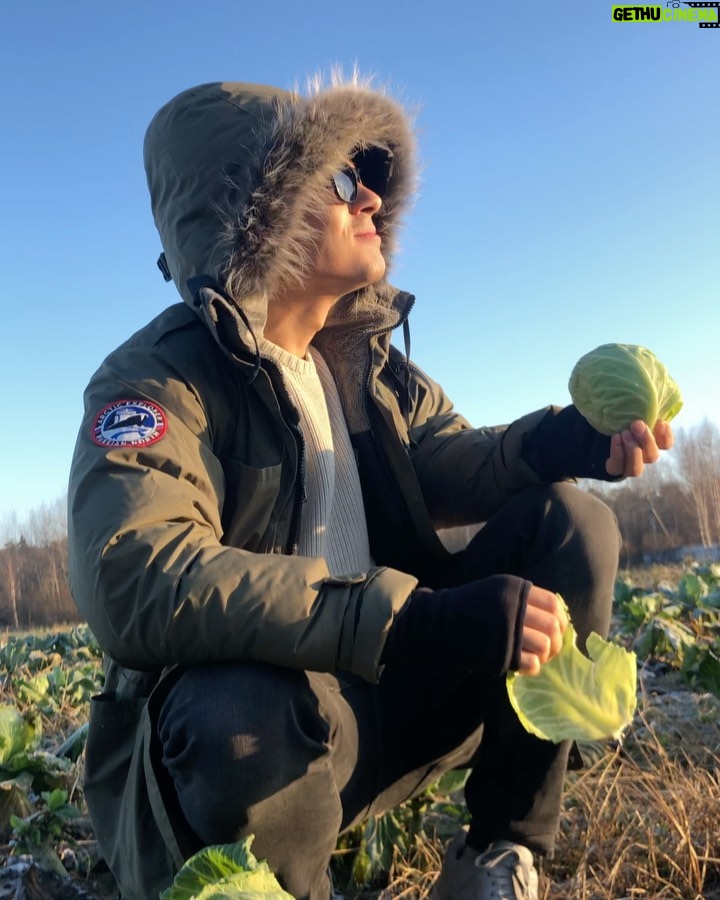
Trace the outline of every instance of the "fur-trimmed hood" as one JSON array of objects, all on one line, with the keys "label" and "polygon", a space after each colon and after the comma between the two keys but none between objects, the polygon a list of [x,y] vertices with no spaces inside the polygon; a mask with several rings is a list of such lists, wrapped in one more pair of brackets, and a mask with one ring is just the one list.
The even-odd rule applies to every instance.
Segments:
[{"label": "fur-trimmed hood", "polygon": [[[383,241],[383,251],[389,268],[394,250],[399,219],[414,191],[414,143],[411,122],[405,110],[393,99],[357,79],[324,87],[316,82],[305,95],[268,86],[237,83],[210,83],[184,91],[159,110],[146,132],[144,157],[155,222],[160,235],[168,270],[185,302],[203,308],[209,323],[217,323],[227,309],[227,297],[242,310],[243,323],[233,322],[246,346],[251,334],[263,334],[269,293],[282,281],[301,280],[312,248],[312,237],[303,220],[328,199],[332,174],[358,149],[379,145],[393,151],[393,174],[380,212],[374,217]],[[327,324],[339,324],[349,318],[374,329],[385,320],[390,328],[399,320],[391,311],[396,292],[384,279],[340,300]],[[219,293],[188,288],[188,280],[205,274],[222,289]]]}]

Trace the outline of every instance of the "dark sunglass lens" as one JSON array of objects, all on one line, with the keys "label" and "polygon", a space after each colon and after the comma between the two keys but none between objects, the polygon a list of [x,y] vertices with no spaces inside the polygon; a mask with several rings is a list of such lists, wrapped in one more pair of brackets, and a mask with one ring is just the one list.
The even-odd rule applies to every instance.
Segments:
[{"label": "dark sunglass lens", "polygon": [[348,168],[340,170],[333,175],[333,180],[334,186],[339,198],[345,202],[354,202],[357,197],[357,180],[354,171]]},{"label": "dark sunglass lens", "polygon": [[393,167],[393,155],[391,151],[381,147],[369,147],[356,153],[353,158],[361,183],[378,195],[381,199],[385,196],[392,173]]}]

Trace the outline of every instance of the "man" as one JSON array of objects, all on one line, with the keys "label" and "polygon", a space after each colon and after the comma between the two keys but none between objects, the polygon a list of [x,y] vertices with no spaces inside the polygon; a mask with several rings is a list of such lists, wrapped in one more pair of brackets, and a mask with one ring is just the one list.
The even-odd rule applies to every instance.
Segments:
[{"label": "man", "polygon": [[[254,835],[253,848],[294,896],[328,900],[328,863],[341,831],[410,797],[451,767],[473,767],[465,792],[473,823],[452,842],[435,898],[537,897],[534,856],[552,851],[569,748],[540,741],[523,731],[507,702],[503,681],[509,669],[533,674],[558,651],[567,620],[555,592],[563,594],[582,642],[590,630],[607,633],[618,552],[618,534],[609,509],[568,482],[575,476],[606,478],[638,475],[673,439],[665,424],[651,432],[641,421],[610,441],[594,432],[573,408],[539,410],[503,428],[473,430],[431,380],[390,344],[391,330],[406,323],[414,299],[386,281],[399,220],[414,186],[413,134],[404,110],[382,93],[354,83],[312,88],[308,97],[254,84],[211,84],[185,91],[157,112],[145,139],[145,162],[153,209],[164,250],[160,265],[183,297],[110,355],[90,381],[70,481],[70,565],[73,594],[106,653],[106,689],[93,703],[86,757],[86,796],[98,840],[126,900],[148,900],[169,884],[184,859],[203,846]],[[438,528],[485,523],[466,550],[451,555],[437,537]]]}]

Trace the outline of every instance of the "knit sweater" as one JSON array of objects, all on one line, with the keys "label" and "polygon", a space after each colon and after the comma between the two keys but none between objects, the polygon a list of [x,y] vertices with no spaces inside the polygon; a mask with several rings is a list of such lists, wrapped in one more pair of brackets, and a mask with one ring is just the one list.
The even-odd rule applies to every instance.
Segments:
[{"label": "knit sweater", "polygon": [[371,565],[367,528],[358,471],[336,385],[324,360],[316,348],[311,348],[304,358],[297,357],[263,338],[260,343],[260,353],[278,363],[291,398],[299,412],[306,453],[306,494],[302,517],[298,551],[299,555],[324,557],[332,575],[341,575],[365,572]]}]

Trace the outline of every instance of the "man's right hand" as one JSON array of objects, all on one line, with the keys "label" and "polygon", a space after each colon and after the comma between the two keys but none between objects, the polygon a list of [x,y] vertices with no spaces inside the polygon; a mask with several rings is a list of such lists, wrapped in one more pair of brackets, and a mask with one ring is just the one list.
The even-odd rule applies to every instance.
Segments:
[{"label": "man's right hand", "polygon": [[559,652],[567,618],[556,595],[516,576],[496,575],[451,588],[438,590],[420,589],[413,592],[391,626],[381,660],[394,677],[417,679],[419,674],[450,687],[476,674],[499,678],[511,670],[531,674],[538,672],[542,664]]},{"label": "man's right hand", "polygon": [[562,603],[556,594],[536,586],[532,584],[527,595],[525,616],[523,621],[520,648],[520,665],[518,670],[521,674],[536,675],[540,672],[541,666],[560,652],[562,645],[562,637],[569,624],[569,619]]}]

